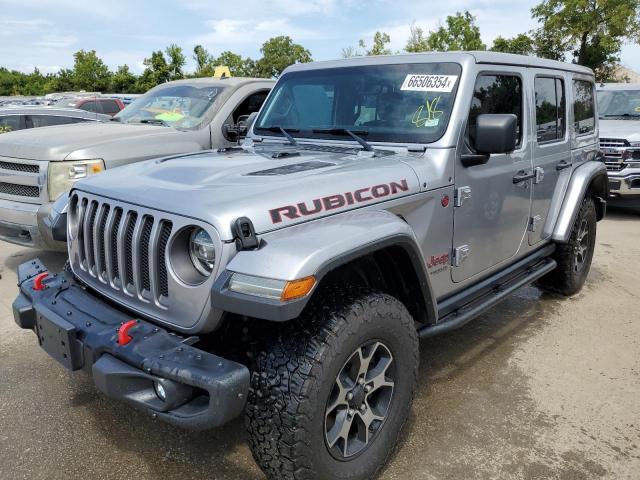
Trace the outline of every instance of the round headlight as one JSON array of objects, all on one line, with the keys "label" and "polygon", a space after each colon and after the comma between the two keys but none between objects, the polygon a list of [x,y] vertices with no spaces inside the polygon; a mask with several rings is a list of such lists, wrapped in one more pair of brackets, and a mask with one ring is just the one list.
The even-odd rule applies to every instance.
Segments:
[{"label": "round headlight", "polygon": [[191,260],[196,269],[204,276],[209,276],[213,270],[215,263],[215,247],[213,241],[208,233],[203,228],[195,228],[190,236],[189,245],[189,251]]}]

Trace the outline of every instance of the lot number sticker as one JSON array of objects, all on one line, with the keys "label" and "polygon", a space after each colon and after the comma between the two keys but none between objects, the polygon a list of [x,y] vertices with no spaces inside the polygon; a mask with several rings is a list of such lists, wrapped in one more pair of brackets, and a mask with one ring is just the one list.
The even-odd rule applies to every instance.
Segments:
[{"label": "lot number sticker", "polygon": [[450,93],[453,89],[459,76],[449,75],[435,75],[413,74],[406,75],[406,77],[400,90],[407,91],[437,92]]}]

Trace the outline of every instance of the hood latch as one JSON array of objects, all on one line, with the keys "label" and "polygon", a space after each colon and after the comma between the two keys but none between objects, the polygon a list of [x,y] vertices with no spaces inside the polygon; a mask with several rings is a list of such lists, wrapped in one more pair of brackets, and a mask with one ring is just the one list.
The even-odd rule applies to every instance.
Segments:
[{"label": "hood latch", "polygon": [[240,251],[247,250],[253,250],[259,247],[260,242],[256,235],[254,227],[251,220],[246,217],[241,217],[236,219],[232,226],[232,231],[234,235],[237,249]]}]

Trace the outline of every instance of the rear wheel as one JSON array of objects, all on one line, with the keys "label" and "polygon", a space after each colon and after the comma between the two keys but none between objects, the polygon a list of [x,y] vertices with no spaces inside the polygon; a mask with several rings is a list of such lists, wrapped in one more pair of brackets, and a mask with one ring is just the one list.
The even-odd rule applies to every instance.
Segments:
[{"label": "rear wheel", "polygon": [[595,247],[596,239],[597,217],[594,201],[590,196],[583,200],[572,230],[568,243],[558,245],[554,257],[558,264],[557,268],[539,281],[541,287],[569,296],[576,294],[581,290],[589,273]]},{"label": "rear wheel", "polygon": [[251,447],[254,457],[269,479],[307,480],[314,479],[372,479],[385,463],[397,442],[401,430],[407,418],[415,387],[418,362],[418,339],[412,318],[402,303],[389,295],[372,292],[348,294],[349,289],[337,289],[320,295],[298,320],[284,326],[281,334],[270,340],[256,359],[256,369],[253,374],[246,415]]}]

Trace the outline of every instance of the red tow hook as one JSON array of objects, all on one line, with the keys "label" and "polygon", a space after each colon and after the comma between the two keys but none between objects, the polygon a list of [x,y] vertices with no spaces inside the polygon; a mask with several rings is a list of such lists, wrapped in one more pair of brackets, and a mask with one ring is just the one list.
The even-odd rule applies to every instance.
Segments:
[{"label": "red tow hook", "polygon": [[49,272],[42,272],[35,276],[33,282],[33,290],[38,291],[44,290],[45,287],[43,283],[43,280],[49,276]]},{"label": "red tow hook", "polygon": [[121,346],[128,344],[133,338],[128,334],[129,330],[139,323],[135,320],[130,320],[120,326],[117,333],[117,343]]}]

